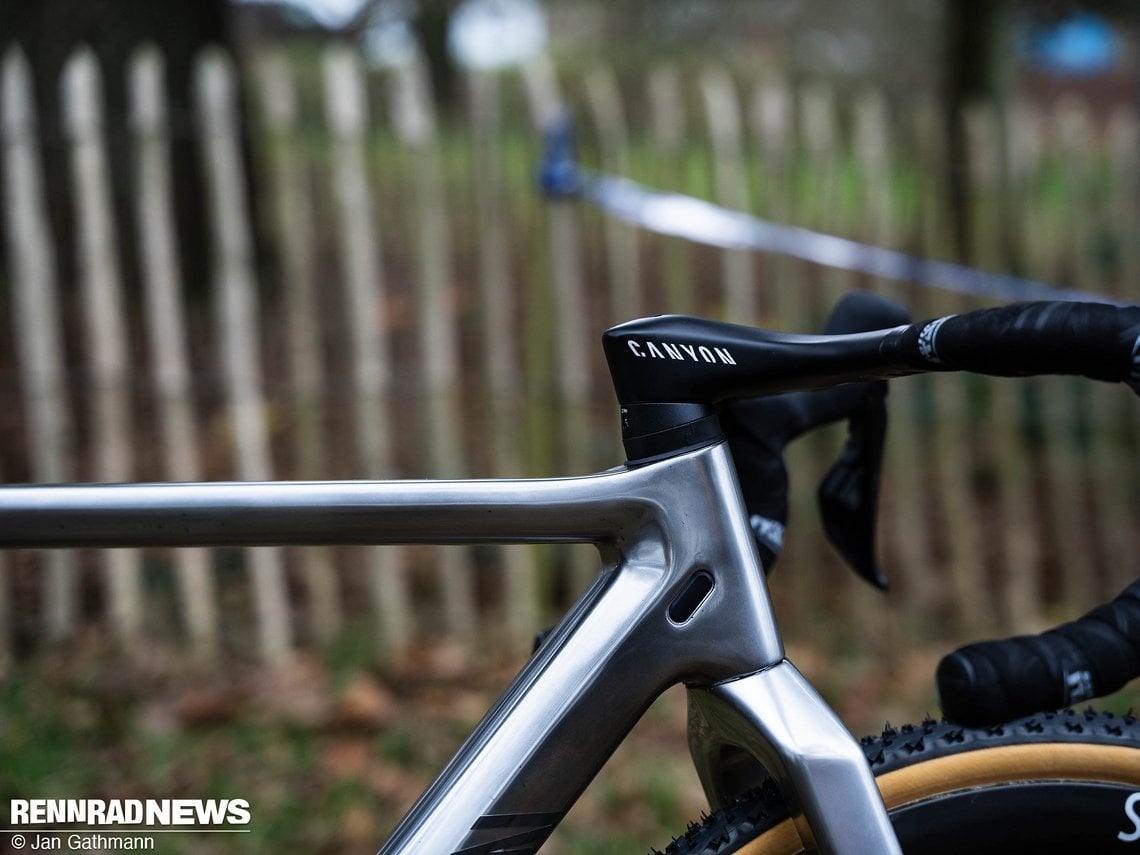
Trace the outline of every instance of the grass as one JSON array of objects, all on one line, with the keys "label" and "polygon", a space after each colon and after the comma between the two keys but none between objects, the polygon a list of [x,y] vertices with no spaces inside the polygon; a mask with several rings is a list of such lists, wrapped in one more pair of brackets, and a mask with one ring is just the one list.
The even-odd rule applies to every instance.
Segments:
[{"label": "grass", "polygon": [[[125,658],[97,638],[42,652],[13,666],[0,683],[0,805],[17,798],[192,799],[245,798],[252,817],[248,835],[163,835],[159,847],[168,853],[245,853],[280,848],[326,853],[373,851],[466,735],[519,664],[441,643],[416,648],[399,667],[375,668],[370,661],[366,633],[349,633],[323,656],[304,656],[276,673],[232,667],[219,674],[205,671],[160,648]],[[674,688],[654,704],[543,849],[547,855],[640,853],[666,844],[707,807],[687,754],[685,692]],[[791,642],[790,654],[857,733],[876,731],[888,720],[897,725],[936,710],[930,679],[939,652],[923,649],[899,655],[889,667],[864,653],[827,651],[812,642]],[[1136,693],[1126,692],[1107,700],[1106,708],[1123,713],[1135,705]]]},{"label": "grass", "polygon": [[[157,649],[129,659],[90,637],[81,644],[45,651],[12,667],[0,686],[0,805],[17,798],[169,799],[245,798],[252,816],[249,835],[166,835],[161,840],[163,852],[261,852],[275,847],[326,853],[373,851],[474,725],[519,664],[478,656],[448,645],[426,646],[413,652],[403,667],[379,669],[363,664],[356,643],[341,644],[322,657],[302,657],[280,672],[208,673]],[[553,853],[639,852],[667,841],[699,808],[693,786],[682,796],[674,783],[684,766],[683,700],[670,695],[651,710],[613,768],[607,769],[546,851]]]}]

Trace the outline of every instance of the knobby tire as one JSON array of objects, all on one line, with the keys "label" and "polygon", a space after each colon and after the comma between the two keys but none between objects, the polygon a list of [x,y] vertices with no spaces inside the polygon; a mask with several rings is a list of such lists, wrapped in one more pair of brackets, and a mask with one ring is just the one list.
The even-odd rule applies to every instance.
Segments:
[{"label": "knobby tire", "polygon": [[[1133,715],[1067,711],[1032,716],[994,727],[970,728],[929,720],[917,725],[885,729],[880,736],[863,739],[862,747],[873,770],[906,855],[1014,855],[1018,853],[1140,853],[1140,724]],[[773,781],[768,780],[736,802],[693,825],[666,849],[664,855],[793,855],[807,851]]]}]

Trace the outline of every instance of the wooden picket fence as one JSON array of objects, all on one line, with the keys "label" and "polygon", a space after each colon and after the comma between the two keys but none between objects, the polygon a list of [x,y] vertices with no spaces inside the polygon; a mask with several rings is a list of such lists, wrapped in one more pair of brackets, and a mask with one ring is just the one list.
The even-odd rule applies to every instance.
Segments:
[{"label": "wooden picket fence", "polygon": [[[579,119],[583,158],[602,168],[771,218],[939,258],[954,257],[943,184],[946,157],[938,113],[927,103],[891,104],[877,91],[849,93],[711,66],[691,72],[668,66],[631,80],[601,66],[563,80],[548,63],[513,73],[468,75],[464,114],[437,116],[421,62],[370,71],[352,51],[333,46],[318,57],[254,56],[239,74],[224,52],[204,51],[197,67],[194,122],[211,225],[208,247],[182,246],[169,173],[173,124],[165,106],[162,56],[143,47],[130,68],[130,126],[107,126],[99,65],[87,50],[75,53],[62,78],[78,279],[62,283],[55,266],[28,65],[17,47],[1,57],[5,256],[0,386],[0,476],[25,482],[585,474],[621,461],[614,408],[598,344],[603,328],[631,317],[662,311],[697,313],[802,332],[818,327],[832,302],[850,288],[876,289],[927,317],[980,305],[979,301],[742,251],[717,251],[647,234],[572,202],[542,200],[533,183],[541,127],[568,105]],[[1126,390],[1048,377],[1018,383],[939,375],[894,383],[879,545],[897,591],[889,608],[847,575],[823,542],[810,496],[839,446],[841,427],[792,447],[793,521],[774,587],[780,604],[806,633],[825,625],[892,626],[875,644],[905,632],[1026,630],[1087,607],[1134,579],[1140,542],[1137,409]],[[335,638],[349,619],[370,622],[384,651],[399,650],[427,631],[526,639],[594,572],[588,548],[314,548],[280,549],[11,553],[0,557],[0,647],[5,655],[100,625],[128,645],[150,637],[179,637],[206,659],[248,647],[270,662]],[[981,105],[969,115],[974,264],[1124,297],[1140,298],[1139,127],[1131,106],[1108,113],[1064,97],[1053,104]],[[107,141],[127,135],[131,150],[133,219],[114,218]],[[180,254],[208,253],[213,271],[210,283],[182,282]],[[137,249],[138,288],[128,288],[117,248],[128,231]]]}]

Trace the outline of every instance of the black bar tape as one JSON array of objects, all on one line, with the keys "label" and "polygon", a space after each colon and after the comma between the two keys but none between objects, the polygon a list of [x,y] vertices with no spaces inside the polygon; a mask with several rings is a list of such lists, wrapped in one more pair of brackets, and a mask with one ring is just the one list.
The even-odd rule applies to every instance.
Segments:
[{"label": "black bar tape", "polygon": [[952,315],[913,325],[904,331],[900,342],[909,359],[924,370],[962,370],[997,376],[1023,376],[1041,374],[1073,374],[1106,381],[1126,382],[1140,394],[1140,306],[1118,307],[1099,303],[1033,302]]},{"label": "black bar tape", "polygon": [[1131,584],[1112,602],[1099,606],[1081,618],[1036,636],[1022,636],[967,645],[942,658],[935,678],[945,717],[967,726],[987,726],[1037,712],[1062,708],[1113,692],[1140,674],[1140,580]]}]

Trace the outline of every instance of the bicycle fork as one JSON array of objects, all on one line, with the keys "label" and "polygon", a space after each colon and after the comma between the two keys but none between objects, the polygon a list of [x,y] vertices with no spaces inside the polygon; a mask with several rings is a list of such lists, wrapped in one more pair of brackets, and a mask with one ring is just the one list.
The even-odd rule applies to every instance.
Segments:
[{"label": "bicycle fork", "polygon": [[849,732],[790,661],[786,660],[761,672],[706,688],[689,690],[690,746],[695,766],[711,805],[717,809],[758,781],[759,764],[776,778],[804,846],[818,852],[870,855],[901,852],[866,759]]}]

